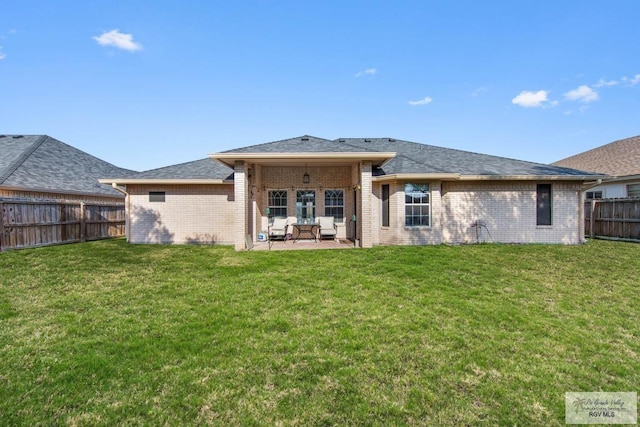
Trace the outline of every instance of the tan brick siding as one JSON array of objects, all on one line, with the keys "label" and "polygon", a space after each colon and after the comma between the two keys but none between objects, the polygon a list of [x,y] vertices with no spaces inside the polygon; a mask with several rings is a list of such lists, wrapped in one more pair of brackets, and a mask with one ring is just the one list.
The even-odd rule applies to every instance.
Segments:
[{"label": "tan brick siding", "polygon": [[[373,230],[377,231],[379,245],[419,245],[440,244],[442,240],[442,235],[440,215],[441,209],[440,182],[410,181],[419,184],[428,183],[430,188],[431,222],[431,227],[405,227],[405,198],[404,191],[405,181],[387,181],[374,184],[374,207],[376,211],[376,219],[373,225]],[[389,184],[389,227],[381,227],[381,211],[382,207],[381,190],[382,184]]]},{"label": "tan brick siding", "polygon": [[[448,243],[472,243],[478,240],[508,243],[554,243],[575,244],[580,242],[579,193],[579,184],[568,182],[552,182],[552,226],[536,226],[536,182],[430,182],[431,227],[408,227],[404,225],[405,218],[404,189],[405,181],[374,182],[373,191],[373,200],[374,213],[372,217],[375,244],[386,245],[418,245]],[[381,201],[381,186],[388,183],[390,192],[389,209],[389,227],[382,227],[381,222],[382,199]],[[482,220],[486,225],[476,236],[476,230],[472,225],[475,220]],[[420,181],[410,181],[416,183],[425,183]]]},{"label": "tan brick siding", "polygon": [[[234,185],[129,185],[127,189],[130,195],[128,204],[129,230],[128,240],[132,243],[176,243],[233,244],[236,219],[233,208]],[[149,202],[149,191],[162,191],[166,193],[165,202]]]},{"label": "tan brick siding", "polygon": [[480,240],[507,243],[553,243],[576,244],[580,242],[579,193],[579,184],[556,182],[552,183],[552,226],[536,226],[536,182],[504,182],[498,183],[476,182],[444,182],[443,208],[441,213],[443,228],[443,241],[449,243],[476,242],[476,230],[472,225],[473,221],[480,220],[486,223],[486,229],[482,228]]}]

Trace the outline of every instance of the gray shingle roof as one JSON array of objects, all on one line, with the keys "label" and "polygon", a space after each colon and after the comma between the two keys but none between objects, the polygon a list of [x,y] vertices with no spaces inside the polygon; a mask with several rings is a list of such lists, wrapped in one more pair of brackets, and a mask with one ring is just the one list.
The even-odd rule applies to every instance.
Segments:
[{"label": "gray shingle roof", "polygon": [[343,138],[329,140],[306,135],[305,136],[293,138],[225,151],[224,153],[276,153],[359,152],[396,152],[396,157],[374,171],[374,176],[413,173],[453,173],[465,175],[505,176],[531,175],[540,176],[552,176],[563,175],[574,176],[591,175],[586,172],[568,168],[535,163],[441,147],[390,138]]},{"label": "gray shingle roof", "polygon": [[233,170],[210,158],[207,158],[184,163],[145,171],[124,176],[110,177],[101,177],[104,178],[144,179],[220,179],[224,180],[229,179],[233,179]]},{"label": "gray shingle roof", "polygon": [[589,175],[590,173],[573,169],[548,165],[453,149],[390,138],[344,138],[344,143],[360,149],[369,149],[377,151],[392,151],[397,153],[396,158],[388,162],[380,169],[374,171],[374,175],[384,175],[406,173],[458,173],[462,175],[505,176],[533,175],[538,176],[552,176],[563,175],[576,176]]},{"label": "gray shingle roof", "polygon": [[582,169],[614,176],[625,176],[640,175],[640,135],[612,142],[604,145],[575,155],[553,163],[553,165]]},{"label": "gray shingle roof", "polygon": [[77,149],[46,135],[1,135],[0,142],[0,186],[22,188],[35,191],[48,191],[64,193],[75,193],[122,198],[122,194],[106,184],[99,184],[97,180],[104,176],[130,174],[134,171],[120,168]]},{"label": "gray shingle roof", "polygon": [[[305,135],[300,137],[292,138],[224,151],[223,153],[249,154],[300,153],[350,153],[359,152],[379,153],[396,152],[395,157],[373,171],[375,176],[398,174],[425,174],[429,173],[495,176],[572,176],[579,177],[592,174],[587,172],[561,167],[535,163],[411,142],[389,138],[342,138],[331,140]],[[103,175],[102,178],[135,179],[218,179],[229,180],[233,179],[233,170],[212,159],[208,158],[137,173],[122,175]]]},{"label": "gray shingle roof", "polygon": [[[343,152],[364,151],[362,150],[354,150],[354,147],[346,145],[337,140],[329,140],[307,135],[292,138],[255,145],[225,151],[222,153],[311,153],[334,152]],[[363,150],[366,151],[376,151],[374,150]]]}]

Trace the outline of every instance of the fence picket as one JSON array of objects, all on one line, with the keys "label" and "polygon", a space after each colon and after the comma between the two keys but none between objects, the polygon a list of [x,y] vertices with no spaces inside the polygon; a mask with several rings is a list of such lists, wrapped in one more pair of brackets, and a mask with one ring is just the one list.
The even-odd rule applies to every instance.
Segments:
[{"label": "fence picket", "polygon": [[125,210],[124,203],[77,202],[44,200],[0,198],[0,251],[43,246],[83,241],[122,237],[125,233]]},{"label": "fence picket", "polygon": [[585,234],[593,238],[611,239],[636,242],[640,242],[640,198],[633,198],[629,199],[606,199],[594,200],[585,202]]}]

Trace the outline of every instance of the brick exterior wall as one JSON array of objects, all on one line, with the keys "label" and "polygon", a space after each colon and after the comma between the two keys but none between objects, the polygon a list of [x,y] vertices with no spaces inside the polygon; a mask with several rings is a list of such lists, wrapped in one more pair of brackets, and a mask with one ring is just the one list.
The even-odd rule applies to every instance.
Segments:
[{"label": "brick exterior wall", "polygon": [[[234,214],[234,185],[127,185],[129,196],[127,203],[129,226],[128,239],[130,243],[174,243],[233,244],[236,225],[236,218]],[[149,191],[165,191],[165,202],[149,202]]]},{"label": "brick exterior wall", "polygon": [[235,231],[233,240],[236,251],[242,250],[246,249],[245,237],[247,233],[248,212],[247,207],[248,202],[247,191],[248,186],[247,181],[247,167],[245,163],[240,161],[235,163],[234,172],[234,196],[235,202],[231,210],[235,220],[233,230]]},{"label": "brick exterior wall", "polygon": [[579,214],[580,184],[569,182],[552,182],[552,226],[536,226],[536,182],[526,181],[513,182],[446,182],[442,185],[444,190],[442,215],[443,231],[443,241],[449,243],[459,243],[476,242],[476,229],[470,225],[477,219],[486,222],[486,229],[481,228],[480,240],[507,243],[552,243],[575,244],[580,243],[581,218]]},{"label": "brick exterior wall", "polygon": [[[536,181],[484,181],[470,182],[410,181],[417,184],[428,183],[430,189],[431,225],[427,227],[405,227],[405,181],[372,182],[370,165],[365,164],[361,166],[308,167],[311,183],[302,184],[305,167],[237,166],[235,184],[219,185],[128,185],[129,241],[133,243],[202,243],[233,244],[237,250],[245,250],[245,237],[248,233],[255,240],[259,231],[268,229],[266,213],[268,190],[288,190],[288,215],[291,222],[295,222],[296,190],[305,188],[316,190],[316,216],[324,215],[324,189],[344,189],[345,222],[338,227],[339,238],[353,238],[353,225],[351,218],[358,203],[358,237],[363,248],[378,245],[422,245],[446,243],[472,243],[477,241],[476,229],[472,225],[475,220],[482,220],[487,226],[480,229],[479,237],[481,241],[512,243],[553,243],[576,244],[581,242],[580,183],[570,182],[552,182],[552,226],[536,226]],[[383,184],[389,184],[389,227],[381,227],[381,189]],[[149,202],[149,191],[165,191],[166,202]],[[361,188],[355,191],[354,186],[359,183]]]},{"label": "brick exterior wall", "polygon": [[373,206],[374,198],[372,194],[372,169],[371,162],[363,162],[361,173],[361,207],[358,220],[361,232],[360,241],[361,247],[366,248],[372,247],[374,242],[373,233],[373,223],[372,219],[374,207]]},{"label": "brick exterior wall", "polygon": [[[430,182],[431,227],[408,227],[404,226],[405,212],[404,181],[374,182],[373,191],[373,223],[374,243],[382,245],[419,245],[449,243],[474,243],[478,240],[507,243],[551,243],[576,244],[581,242],[581,230],[579,208],[580,184],[571,182],[552,182],[552,226],[536,226],[536,182]],[[388,184],[390,193],[389,208],[389,227],[381,226],[382,184]],[[483,220],[487,228],[481,227],[478,234],[472,224],[477,220]],[[419,184],[425,182],[411,181]]]},{"label": "brick exterior wall", "polygon": [[[417,184],[429,184],[430,192],[431,216],[431,227],[405,227],[405,198],[404,189],[406,181],[388,181],[375,183],[373,195],[374,199],[375,220],[372,229],[378,236],[376,240],[382,245],[426,245],[442,243],[442,222],[439,215],[442,210],[440,186],[440,182],[410,181]],[[381,226],[382,192],[382,184],[389,184],[389,227]]]}]

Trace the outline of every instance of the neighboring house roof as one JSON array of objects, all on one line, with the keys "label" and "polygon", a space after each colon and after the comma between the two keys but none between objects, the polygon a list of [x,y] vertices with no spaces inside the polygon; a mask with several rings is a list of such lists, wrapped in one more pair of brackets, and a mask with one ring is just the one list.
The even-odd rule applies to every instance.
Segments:
[{"label": "neighboring house roof", "polygon": [[616,141],[607,144],[575,155],[558,161],[553,163],[553,165],[586,170],[618,177],[634,175],[640,175],[640,135]]},{"label": "neighboring house roof", "polygon": [[112,197],[122,197],[122,194],[109,186],[98,182],[98,177],[107,176],[130,174],[134,171],[117,167],[109,163],[46,135],[0,135],[0,187],[42,192],[51,192]]},{"label": "neighboring house roof", "polygon": [[115,176],[112,178],[101,178],[100,182],[107,183],[114,182],[126,184],[162,182],[187,183],[192,181],[199,183],[220,183],[233,180],[233,170],[209,158],[198,160],[126,175]]}]

